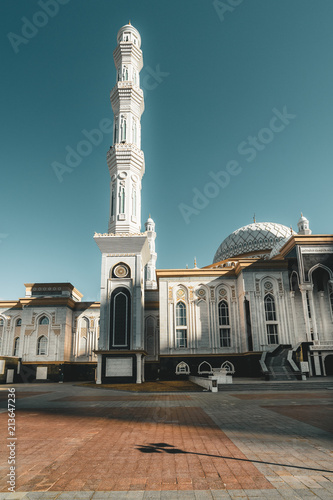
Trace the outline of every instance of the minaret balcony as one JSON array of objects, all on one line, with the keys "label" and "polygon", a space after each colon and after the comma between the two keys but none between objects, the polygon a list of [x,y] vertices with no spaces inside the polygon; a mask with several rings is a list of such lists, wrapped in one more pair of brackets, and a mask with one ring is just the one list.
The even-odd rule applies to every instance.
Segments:
[{"label": "minaret balcony", "polygon": [[129,143],[123,142],[125,143],[117,143],[112,146],[107,153],[107,162],[109,170],[111,175],[115,174],[117,170],[122,169],[126,170],[132,168],[136,170],[140,177],[144,174],[145,168],[144,153],[136,145]]},{"label": "minaret balcony", "polygon": [[132,81],[119,81],[113,88],[110,94],[110,98],[113,111],[116,115],[120,112],[133,112],[141,116],[144,110],[144,102],[143,93],[142,89],[138,85],[134,85]]}]

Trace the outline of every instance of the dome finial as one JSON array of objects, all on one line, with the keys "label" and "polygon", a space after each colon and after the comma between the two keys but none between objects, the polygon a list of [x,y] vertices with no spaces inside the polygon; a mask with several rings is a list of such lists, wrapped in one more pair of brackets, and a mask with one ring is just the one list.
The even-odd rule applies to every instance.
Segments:
[{"label": "dome finial", "polygon": [[253,221],[255,224],[256,222],[256,215],[254,212]]},{"label": "dome finial", "polygon": [[197,267],[196,256],[194,259],[194,267],[196,270]]},{"label": "dome finial", "polygon": [[130,19],[128,24],[131,25],[131,21]]}]

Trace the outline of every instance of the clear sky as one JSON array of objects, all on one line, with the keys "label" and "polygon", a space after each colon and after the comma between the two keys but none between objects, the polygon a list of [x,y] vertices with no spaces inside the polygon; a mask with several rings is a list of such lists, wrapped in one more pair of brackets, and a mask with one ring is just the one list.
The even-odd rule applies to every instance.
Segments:
[{"label": "clear sky", "polygon": [[108,94],[115,83],[115,69],[112,56],[119,28],[130,20],[141,34],[144,65],[141,75],[145,98],[145,111],[142,117],[142,142],[146,163],[142,194],[142,225],[150,213],[156,223],[157,268],[192,268],[195,255],[200,268],[210,264],[219,245],[233,230],[252,222],[254,212],[258,221],[278,222],[295,228],[301,211],[307,216],[314,233],[332,233],[332,169],[333,63],[333,0],[139,0],[0,0],[1,80],[1,147],[0,248],[1,262],[0,299],[12,299],[24,296],[24,282],[71,281],[84,295],[84,300],[99,300],[101,256],[93,237],[94,232],[107,232],[109,212],[109,174],[106,162],[106,152],[112,142],[111,133],[103,133],[102,140],[70,171],[64,173],[60,182],[51,166],[55,162],[65,164],[66,148],[76,148],[85,137],[83,132],[98,128],[102,119],[113,118]]}]

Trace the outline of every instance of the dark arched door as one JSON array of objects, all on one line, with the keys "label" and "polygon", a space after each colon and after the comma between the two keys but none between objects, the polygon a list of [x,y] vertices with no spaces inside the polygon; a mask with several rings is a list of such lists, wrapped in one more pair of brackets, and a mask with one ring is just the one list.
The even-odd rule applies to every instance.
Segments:
[{"label": "dark arched door", "polygon": [[110,309],[110,349],[130,349],[131,316],[131,296],[129,290],[124,287],[120,287],[112,291]]}]

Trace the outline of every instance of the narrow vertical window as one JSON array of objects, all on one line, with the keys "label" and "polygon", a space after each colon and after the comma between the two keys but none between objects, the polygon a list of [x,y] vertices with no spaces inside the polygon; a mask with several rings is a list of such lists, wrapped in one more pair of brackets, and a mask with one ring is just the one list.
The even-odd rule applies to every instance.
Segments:
[{"label": "narrow vertical window", "polygon": [[114,144],[118,142],[118,118],[115,118],[114,129]]},{"label": "narrow vertical window", "polygon": [[13,354],[14,356],[18,356],[19,352],[19,341],[20,341],[19,337],[16,337],[14,340],[14,345]]},{"label": "narrow vertical window", "polygon": [[136,208],[137,202],[136,189],[135,185],[133,185],[132,198],[132,215],[135,216],[136,216]]},{"label": "narrow vertical window", "polygon": [[120,214],[124,214],[125,212],[125,190],[124,186],[121,186],[120,190],[119,201],[119,212]]},{"label": "narrow vertical window", "polygon": [[176,348],[187,348],[187,326],[186,307],[185,303],[179,301],[176,306]]},{"label": "narrow vertical window", "polygon": [[136,146],[137,144],[137,124],[135,119],[133,120],[132,133],[132,141]]},{"label": "narrow vertical window", "polygon": [[264,302],[265,314],[266,326],[267,340],[268,344],[278,344],[278,326],[276,310],[274,297],[270,293],[265,296]]},{"label": "narrow vertical window", "polygon": [[122,116],[121,121],[121,141],[126,141],[126,130],[127,126],[126,119],[124,116]]},{"label": "narrow vertical window", "polygon": [[115,209],[114,205],[115,191],[115,187],[113,183],[111,191],[111,214],[110,212],[111,217],[114,216],[114,207]]},{"label": "narrow vertical window", "polygon": [[219,318],[220,345],[220,347],[230,347],[231,345],[230,325],[229,314],[229,309],[228,302],[225,300],[220,301],[218,306]]},{"label": "narrow vertical window", "polygon": [[37,346],[37,355],[46,355],[47,353],[47,349],[48,341],[47,337],[43,336],[42,336],[38,339]]}]

